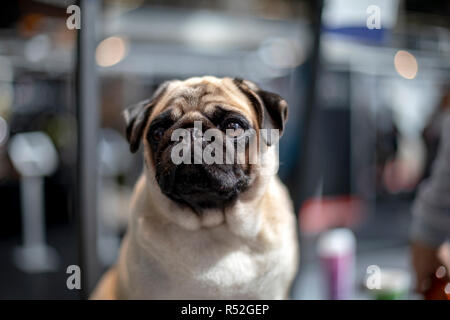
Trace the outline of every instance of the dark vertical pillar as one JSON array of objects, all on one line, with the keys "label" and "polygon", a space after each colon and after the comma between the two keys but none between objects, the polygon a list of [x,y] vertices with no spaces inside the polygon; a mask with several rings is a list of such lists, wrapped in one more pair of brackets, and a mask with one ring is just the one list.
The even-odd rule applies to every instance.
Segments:
[{"label": "dark vertical pillar", "polygon": [[297,213],[303,202],[307,198],[308,192],[307,188],[308,184],[307,177],[309,165],[309,160],[308,153],[311,147],[310,143],[311,139],[312,124],[317,104],[317,85],[320,66],[320,45],[322,18],[323,0],[311,1],[312,10],[313,14],[312,19],[313,45],[310,63],[310,69],[308,83],[306,90],[307,94],[305,101],[305,107],[302,115],[299,119],[299,123],[301,140],[301,149],[300,156],[294,168],[293,178],[290,182],[290,187],[293,197],[295,209]]},{"label": "dark vertical pillar", "polygon": [[78,32],[77,47],[77,109],[78,127],[77,133],[78,137],[77,168],[77,211],[79,231],[79,241],[82,283],[82,298],[87,298],[95,285],[100,272],[97,251],[97,197],[98,153],[97,148],[99,120],[98,93],[98,85],[95,60],[96,38],[96,32],[95,27],[100,8],[98,0],[81,0],[77,2],[81,9],[81,28]]}]

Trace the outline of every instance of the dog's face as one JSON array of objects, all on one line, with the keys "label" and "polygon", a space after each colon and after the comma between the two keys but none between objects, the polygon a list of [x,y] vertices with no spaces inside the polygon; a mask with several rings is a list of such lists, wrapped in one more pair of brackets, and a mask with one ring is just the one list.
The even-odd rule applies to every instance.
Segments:
[{"label": "dog's face", "polygon": [[[251,153],[249,147],[250,141],[256,141],[258,148],[263,142],[266,146],[275,143],[270,138],[260,139],[259,133],[262,129],[277,130],[281,136],[287,116],[287,104],[280,96],[260,89],[253,83],[240,79],[204,77],[188,79],[184,81],[173,80],[162,84],[151,98],[127,109],[124,114],[127,122],[127,137],[130,143],[130,150],[135,153],[143,141],[146,165],[152,168],[162,193],[181,205],[187,205],[196,212],[212,208],[222,208],[232,203],[243,192],[251,187],[255,174],[255,167],[249,160]],[[215,161],[204,160],[206,154],[214,157]],[[184,159],[181,163],[173,157]],[[237,148],[238,144],[242,144],[245,148]],[[215,148],[210,148],[213,141]]]}]

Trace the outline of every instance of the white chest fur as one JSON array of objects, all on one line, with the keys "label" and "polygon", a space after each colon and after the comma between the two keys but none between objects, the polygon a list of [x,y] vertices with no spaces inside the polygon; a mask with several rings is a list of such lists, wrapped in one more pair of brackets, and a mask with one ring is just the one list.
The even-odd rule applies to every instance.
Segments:
[{"label": "white chest fur", "polygon": [[278,299],[285,298],[288,279],[286,273],[295,263],[290,257],[296,256],[288,250],[293,247],[289,245],[269,249],[263,249],[256,243],[245,241],[231,234],[225,225],[216,228],[194,231],[182,230],[172,225],[148,225],[144,218],[138,219],[134,229],[124,241],[121,260],[124,265],[126,275],[126,294],[128,298],[145,299]]}]

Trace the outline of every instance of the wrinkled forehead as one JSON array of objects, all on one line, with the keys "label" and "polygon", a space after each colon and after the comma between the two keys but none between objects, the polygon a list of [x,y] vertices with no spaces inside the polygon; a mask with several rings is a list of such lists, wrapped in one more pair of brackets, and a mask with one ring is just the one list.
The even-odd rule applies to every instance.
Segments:
[{"label": "wrinkled forehead", "polygon": [[150,121],[152,121],[156,116],[169,109],[174,116],[178,118],[185,114],[197,111],[207,115],[212,114],[217,106],[230,111],[241,113],[255,125],[257,120],[254,110],[246,97],[234,84],[231,78],[225,78],[221,79],[213,77],[201,77],[197,78],[191,78],[184,81],[171,81],[163,95],[154,108]]}]

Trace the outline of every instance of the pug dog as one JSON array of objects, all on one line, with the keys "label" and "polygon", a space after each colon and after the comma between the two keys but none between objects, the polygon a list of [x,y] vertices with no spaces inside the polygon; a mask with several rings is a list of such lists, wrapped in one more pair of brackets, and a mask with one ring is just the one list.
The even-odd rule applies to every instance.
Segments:
[{"label": "pug dog", "polygon": [[[278,167],[277,142],[271,135],[259,135],[263,130],[276,131],[281,138],[287,118],[287,103],[279,95],[265,91],[247,80],[206,76],[166,82],[157,89],[152,98],[129,108],[124,113],[131,152],[136,152],[142,142],[145,167],[135,187],[131,203],[131,214],[128,229],[122,243],[117,264],[105,273],[91,296],[92,299],[287,299],[298,266],[299,254],[295,214],[288,192],[275,173]],[[215,130],[215,141],[225,145],[235,145],[239,139],[249,141],[246,132],[251,131],[258,147],[257,161],[249,161],[254,152],[246,144],[229,159],[242,161],[215,162],[193,161],[198,152],[184,157],[185,162],[174,161],[174,149],[180,147],[179,137],[173,140],[174,132],[186,132],[182,151],[177,154],[189,153],[197,142],[201,152],[205,151],[208,144],[204,134],[209,130]]]}]

